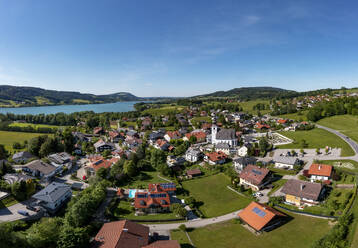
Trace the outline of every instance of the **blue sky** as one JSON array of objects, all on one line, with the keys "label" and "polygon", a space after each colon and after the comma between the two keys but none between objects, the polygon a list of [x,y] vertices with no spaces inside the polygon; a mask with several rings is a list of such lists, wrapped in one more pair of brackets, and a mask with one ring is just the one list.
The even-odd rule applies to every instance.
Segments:
[{"label": "blue sky", "polygon": [[358,3],[354,1],[261,1],[240,1],[158,0],[102,0],[63,0],[59,1],[37,0],[0,0],[0,84],[35,86],[48,89],[65,90],[102,94],[127,91],[139,96],[188,96],[246,86],[271,86],[302,91],[321,88],[358,87]]}]

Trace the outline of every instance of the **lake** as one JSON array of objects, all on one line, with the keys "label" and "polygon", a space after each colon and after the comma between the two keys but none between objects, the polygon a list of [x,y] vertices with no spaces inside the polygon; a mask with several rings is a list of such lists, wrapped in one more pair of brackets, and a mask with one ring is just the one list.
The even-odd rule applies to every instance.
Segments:
[{"label": "lake", "polygon": [[34,115],[41,114],[53,114],[61,112],[68,114],[76,112],[87,111],[92,111],[96,113],[111,112],[124,112],[133,111],[135,102],[115,102],[117,103],[95,104],[73,105],[44,106],[32,107],[6,108],[0,108],[0,113],[7,114],[5,113],[22,114],[30,114]]}]

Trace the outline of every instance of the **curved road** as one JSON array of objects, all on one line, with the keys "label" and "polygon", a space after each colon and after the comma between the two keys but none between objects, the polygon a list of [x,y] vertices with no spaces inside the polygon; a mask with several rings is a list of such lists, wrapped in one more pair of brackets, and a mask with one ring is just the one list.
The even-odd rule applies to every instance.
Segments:
[{"label": "curved road", "polygon": [[358,152],[358,144],[350,138],[345,135],[334,129],[333,129],[323,126],[316,124],[317,127],[323,129],[332,133],[338,136],[348,143],[352,148],[357,156]]}]

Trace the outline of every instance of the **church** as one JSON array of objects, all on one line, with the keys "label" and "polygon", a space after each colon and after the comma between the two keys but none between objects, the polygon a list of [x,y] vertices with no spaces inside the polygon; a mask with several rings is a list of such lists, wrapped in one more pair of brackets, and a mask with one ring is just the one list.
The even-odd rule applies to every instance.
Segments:
[{"label": "church", "polygon": [[237,140],[234,129],[230,129],[218,128],[214,123],[211,128],[211,142],[213,145],[224,144],[228,144],[230,148],[231,147],[236,147],[237,145]]}]

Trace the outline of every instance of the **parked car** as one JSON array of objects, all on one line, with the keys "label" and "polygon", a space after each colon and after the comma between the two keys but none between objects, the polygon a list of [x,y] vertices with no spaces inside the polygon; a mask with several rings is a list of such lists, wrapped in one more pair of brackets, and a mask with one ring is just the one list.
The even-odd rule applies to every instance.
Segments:
[{"label": "parked car", "polygon": [[37,212],[41,209],[38,207],[34,207],[29,205],[25,207],[27,208],[26,209],[36,212]]},{"label": "parked car", "polygon": [[26,211],[22,210],[18,210],[17,212],[22,215],[25,216],[29,216],[29,213]]}]

